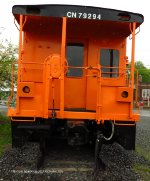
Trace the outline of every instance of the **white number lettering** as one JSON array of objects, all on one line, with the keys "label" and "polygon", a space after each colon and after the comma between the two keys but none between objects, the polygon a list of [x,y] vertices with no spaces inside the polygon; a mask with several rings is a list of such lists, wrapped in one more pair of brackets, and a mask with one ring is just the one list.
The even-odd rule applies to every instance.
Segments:
[{"label": "white number lettering", "polygon": [[97,19],[101,20],[101,14],[95,14],[87,13],[89,14],[85,13],[83,13],[79,12],[81,13],[73,12],[67,12],[66,16],[69,18],[77,18],[90,19],[94,19],[92,20]]},{"label": "white number lettering", "polygon": [[93,14],[93,19],[96,19],[96,14]]},{"label": "white number lettering", "polygon": [[83,13],[83,18],[86,19],[87,18],[87,14],[85,13]]},{"label": "white number lettering", "polygon": [[82,14],[83,13],[77,13],[79,14],[79,18],[81,18]]},{"label": "white number lettering", "polygon": [[89,12],[88,17],[88,19],[91,19],[91,14]]},{"label": "white number lettering", "polygon": [[101,19],[101,14],[98,14],[97,19],[101,20],[99,19]]}]

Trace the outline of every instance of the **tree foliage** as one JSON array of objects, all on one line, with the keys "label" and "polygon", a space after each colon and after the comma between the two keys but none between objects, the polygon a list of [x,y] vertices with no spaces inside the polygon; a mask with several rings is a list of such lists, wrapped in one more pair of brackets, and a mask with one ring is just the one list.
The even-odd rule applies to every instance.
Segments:
[{"label": "tree foliage", "polygon": [[16,61],[17,57],[17,47],[13,45],[10,41],[6,40],[1,40],[0,43],[0,95],[1,95],[3,91],[1,90],[5,90],[9,88],[10,88],[11,80],[11,73],[12,63]]},{"label": "tree foliage", "polygon": [[150,69],[148,69],[148,68],[144,66],[143,62],[139,61],[135,62],[135,67],[138,71],[140,76],[141,74],[142,78],[142,82],[146,83],[150,83]]}]

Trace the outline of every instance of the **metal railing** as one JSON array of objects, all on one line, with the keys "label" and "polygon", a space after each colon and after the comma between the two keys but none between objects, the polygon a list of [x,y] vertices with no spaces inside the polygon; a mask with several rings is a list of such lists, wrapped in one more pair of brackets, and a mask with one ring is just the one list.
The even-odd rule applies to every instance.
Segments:
[{"label": "metal railing", "polygon": [[[131,74],[131,69],[129,68],[113,67],[99,66],[101,65],[95,66],[89,66],[79,67],[69,66],[67,63],[64,67],[64,75],[66,75],[66,70],[67,72],[68,68],[79,69],[86,70],[84,76],[89,77],[97,77],[97,108],[96,110],[97,120],[99,120],[101,109],[101,101],[100,96],[101,94],[102,78],[104,82],[106,80],[104,79],[109,77],[104,77],[103,78],[103,74],[108,74],[110,75],[109,79],[111,80],[111,78],[122,78],[122,76],[125,80],[125,86],[127,87],[131,87],[131,79],[132,81]],[[20,76],[22,76],[21,70],[24,69],[32,69],[29,67],[25,67],[22,65],[40,65],[41,67],[39,68],[35,66],[34,69],[43,69],[43,83],[47,84],[45,79],[47,79],[49,74],[47,74],[45,78],[44,73],[44,72],[50,71],[50,68],[47,69],[46,67],[51,65],[45,62],[41,63],[42,62],[22,62],[21,61],[20,66],[21,69],[17,71],[20,71]],[[14,64],[12,64],[12,75],[11,90],[11,94],[8,100],[8,107],[10,107],[10,103],[14,95]],[[104,69],[117,70],[116,72],[109,71],[107,72],[103,72]],[[97,73],[93,74],[90,74],[90,72],[88,72],[93,70],[96,70]],[[136,92],[136,101],[138,101],[138,90]],[[138,89],[138,82],[136,82],[136,88]],[[113,75],[118,75],[114,77],[112,77],[110,76]],[[49,90],[48,86],[47,89],[44,90],[47,91]],[[45,95],[46,94],[48,95],[48,91],[47,93],[45,91]],[[20,82],[22,79],[23,78],[20,78]],[[46,107],[47,108],[48,104]],[[49,86],[49,83],[48,84]]]}]

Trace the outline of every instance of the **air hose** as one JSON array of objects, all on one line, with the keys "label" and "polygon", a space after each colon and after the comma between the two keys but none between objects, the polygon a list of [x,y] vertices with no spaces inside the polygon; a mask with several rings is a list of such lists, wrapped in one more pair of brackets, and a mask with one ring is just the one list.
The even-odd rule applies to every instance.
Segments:
[{"label": "air hose", "polygon": [[111,135],[109,137],[105,137],[103,134],[103,138],[107,141],[110,141],[112,138],[114,134],[114,125],[112,121],[111,122]]}]

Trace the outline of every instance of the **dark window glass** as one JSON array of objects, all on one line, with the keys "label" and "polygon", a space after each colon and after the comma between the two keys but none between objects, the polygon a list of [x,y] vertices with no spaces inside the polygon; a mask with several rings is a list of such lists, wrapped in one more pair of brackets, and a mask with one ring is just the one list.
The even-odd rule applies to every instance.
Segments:
[{"label": "dark window glass", "polygon": [[118,77],[118,70],[120,69],[116,68],[112,68],[115,67],[119,67],[119,52],[118,50],[110,49],[101,49],[100,52],[100,64],[102,67],[102,77]]},{"label": "dark window glass", "polygon": [[[68,44],[67,47],[67,57],[68,65],[70,66],[77,67],[81,67],[83,66],[84,58],[84,45],[82,44],[77,44],[71,43],[73,44]],[[83,70],[78,68],[68,68],[67,74],[66,74],[67,76],[82,77],[83,73]]]}]

